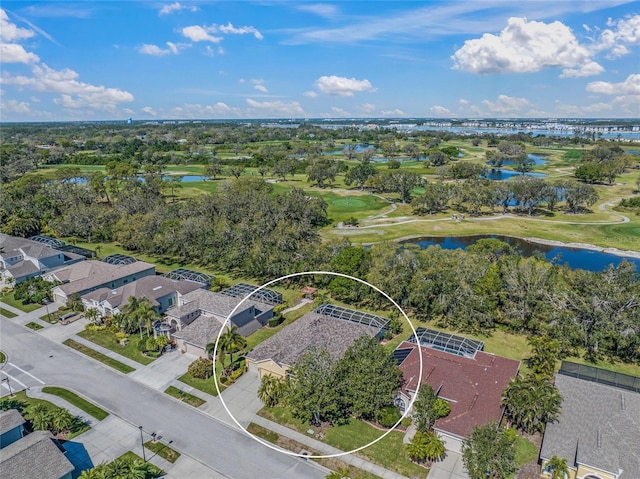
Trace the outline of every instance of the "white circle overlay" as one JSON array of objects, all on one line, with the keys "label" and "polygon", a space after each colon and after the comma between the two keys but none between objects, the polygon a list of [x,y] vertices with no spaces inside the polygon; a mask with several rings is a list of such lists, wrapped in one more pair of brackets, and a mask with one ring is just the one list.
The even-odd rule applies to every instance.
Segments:
[{"label": "white circle overlay", "polygon": [[[423,370],[423,361],[416,330],[404,310],[385,292],[373,285],[359,278],[344,274],[330,271],[306,271],[285,275],[272,280],[258,287],[250,294],[244,297],[226,318],[217,336],[213,353],[213,377],[218,396],[224,408],[236,425],[248,435],[258,442],[276,451],[292,456],[308,459],[336,458],[363,450],[381,440],[397,428],[411,409],[417,397],[421,385]],[[244,302],[257,292],[273,284],[286,279],[304,276],[320,275],[321,274],[342,277],[356,281],[369,287],[382,295],[388,300],[399,310],[410,326],[416,340],[416,344],[419,355],[419,374],[416,389],[412,399],[399,420],[386,432],[374,440],[364,445],[349,451],[324,455],[310,455],[298,453],[281,448],[251,433],[236,419],[227,406],[220,389],[215,369],[219,340],[226,327],[230,324],[230,319]]]}]

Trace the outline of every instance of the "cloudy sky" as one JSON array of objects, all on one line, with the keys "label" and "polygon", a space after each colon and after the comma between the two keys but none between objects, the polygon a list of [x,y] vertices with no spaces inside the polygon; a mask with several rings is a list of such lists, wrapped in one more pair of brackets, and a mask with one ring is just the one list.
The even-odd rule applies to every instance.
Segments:
[{"label": "cloudy sky", "polygon": [[37,121],[103,119],[279,118],[354,117],[625,117],[640,118],[640,2],[623,0],[433,1],[368,1],[317,3],[291,0],[168,2],[143,1],[83,2],[2,0],[0,11],[0,120],[5,121]]}]

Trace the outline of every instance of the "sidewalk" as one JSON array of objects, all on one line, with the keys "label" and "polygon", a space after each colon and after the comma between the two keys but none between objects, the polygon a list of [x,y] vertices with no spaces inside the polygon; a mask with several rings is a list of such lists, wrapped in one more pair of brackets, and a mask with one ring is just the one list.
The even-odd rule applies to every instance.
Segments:
[{"label": "sidewalk", "polygon": [[74,416],[78,417],[88,424],[93,427],[95,423],[100,422],[79,408],[66,401],[66,400],[55,395],[42,392],[43,385],[39,387],[31,387],[26,392],[29,397],[48,401],[58,406],[66,409]]},{"label": "sidewalk", "polygon": [[119,354],[107,348],[105,348],[91,341],[85,339],[76,335],[71,338],[75,341],[86,346],[107,356],[131,367],[137,369],[144,367],[144,365]]},{"label": "sidewalk", "polygon": [[164,392],[168,386],[173,384],[176,378],[182,375],[187,371],[189,364],[198,357],[187,353],[181,355],[177,350],[167,353],[165,353],[154,361],[147,365],[142,367],[138,366],[139,370],[129,373],[130,377],[148,386],[161,392]]}]

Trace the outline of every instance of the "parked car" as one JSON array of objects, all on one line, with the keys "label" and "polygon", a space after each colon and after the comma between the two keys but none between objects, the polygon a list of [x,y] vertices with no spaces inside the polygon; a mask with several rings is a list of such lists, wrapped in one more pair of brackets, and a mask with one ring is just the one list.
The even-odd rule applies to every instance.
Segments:
[{"label": "parked car", "polygon": [[67,324],[68,320],[69,320],[74,317],[79,313],[76,312],[71,312],[64,315],[59,318],[59,322],[62,324]]}]

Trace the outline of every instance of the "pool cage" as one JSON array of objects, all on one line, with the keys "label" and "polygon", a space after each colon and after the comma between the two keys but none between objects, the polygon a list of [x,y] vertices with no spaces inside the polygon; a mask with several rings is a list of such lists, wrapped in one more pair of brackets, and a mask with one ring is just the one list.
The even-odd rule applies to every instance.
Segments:
[{"label": "pool cage", "polygon": [[415,344],[418,341],[421,346],[457,355],[463,357],[474,358],[477,352],[484,350],[484,344],[483,342],[439,331],[421,327],[416,329],[416,334],[411,336],[407,341]]},{"label": "pool cage", "polygon": [[112,254],[99,260],[108,264],[116,265],[120,266],[134,263],[138,261],[136,258],[122,254],[116,253],[118,254]]},{"label": "pool cage", "polygon": [[256,291],[259,287],[246,283],[239,283],[220,292],[223,294],[234,297],[249,297],[254,300],[273,305],[283,303],[282,294],[277,291],[265,288]]},{"label": "pool cage", "polygon": [[183,280],[195,282],[203,284],[208,288],[211,284],[212,279],[213,281],[213,276],[203,273],[191,270],[184,268],[178,268],[162,275],[164,277],[173,280]]},{"label": "pool cage", "polygon": [[372,314],[326,303],[316,308],[315,312],[322,315],[355,323],[362,324],[374,327],[382,331],[386,331],[388,327],[389,321],[388,319]]},{"label": "pool cage", "polygon": [[37,235],[30,238],[29,239],[46,245],[51,248],[57,249],[65,245],[64,241],[52,237],[41,235]]}]

